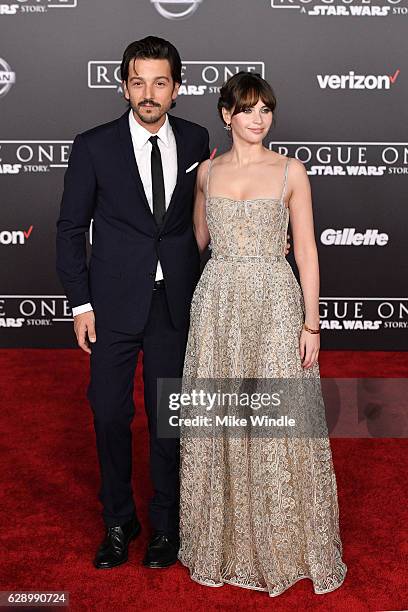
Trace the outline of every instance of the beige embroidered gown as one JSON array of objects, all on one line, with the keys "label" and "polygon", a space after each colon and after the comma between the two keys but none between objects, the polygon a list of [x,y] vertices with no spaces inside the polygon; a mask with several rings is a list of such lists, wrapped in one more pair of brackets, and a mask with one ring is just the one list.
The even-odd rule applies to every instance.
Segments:
[{"label": "beige embroidered gown", "polygon": [[[278,595],[302,578],[311,578],[316,595],[328,592],[340,587],[348,569],[342,559],[336,481],[328,436],[304,438],[269,437],[265,438],[209,436],[203,439],[184,434],[182,429],[180,444],[180,561],[189,568],[192,579],[202,584],[216,587],[225,583],[268,592],[271,597]],[[236,378],[311,377],[320,380],[319,365],[303,370],[297,348],[304,317],[304,302],[301,289],[284,254],[290,212],[284,201],[290,157],[286,161],[281,198],[239,201],[208,195],[211,161],[208,170],[206,199],[208,228],[211,236],[212,256],[204,269],[192,299],[190,327],[184,366],[185,379]],[[322,397],[316,409],[326,425]]]}]

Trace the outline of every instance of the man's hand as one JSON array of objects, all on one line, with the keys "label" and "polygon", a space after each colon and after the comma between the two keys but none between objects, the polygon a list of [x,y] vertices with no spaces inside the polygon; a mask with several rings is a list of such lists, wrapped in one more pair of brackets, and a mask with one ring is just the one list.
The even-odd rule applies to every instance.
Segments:
[{"label": "man's hand", "polygon": [[285,249],[285,256],[287,256],[290,250],[290,236],[291,235],[287,234],[287,241]]},{"label": "man's hand", "polygon": [[90,343],[96,342],[95,321],[94,311],[89,311],[84,313],[76,315],[74,318],[74,330],[77,338],[78,346],[87,353],[91,354]]}]

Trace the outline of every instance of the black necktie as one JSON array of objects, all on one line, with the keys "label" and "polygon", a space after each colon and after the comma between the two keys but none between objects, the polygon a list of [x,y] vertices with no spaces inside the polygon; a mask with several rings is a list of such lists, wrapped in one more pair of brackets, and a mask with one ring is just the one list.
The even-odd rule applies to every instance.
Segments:
[{"label": "black necktie", "polygon": [[149,138],[149,139],[152,144],[151,159],[152,194],[153,198],[153,214],[158,225],[161,225],[165,211],[165,191],[163,173],[162,162],[160,150],[157,141],[159,136],[153,136]]}]

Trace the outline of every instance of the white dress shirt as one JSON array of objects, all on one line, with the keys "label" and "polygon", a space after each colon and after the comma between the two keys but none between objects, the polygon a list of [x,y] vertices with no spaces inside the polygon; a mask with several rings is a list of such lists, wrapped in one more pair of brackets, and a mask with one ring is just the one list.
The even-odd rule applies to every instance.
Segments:
[{"label": "white dress shirt", "polygon": [[[152,179],[151,176],[151,155],[152,145],[149,139],[153,134],[147,130],[135,120],[132,109],[129,112],[129,125],[133,146],[134,154],[148,203],[153,213]],[[165,206],[167,211],[177,180],[177,152],[176,141],[167,114],[165,122],[156,134],[158,137],[158,145],[161,153],[165,193]],[[92,305],[89,303],[72,308],[73,316],[92,310]],[[160,261],[158,261],[156,272],[155,280],[163,279],[163,274]]]}]

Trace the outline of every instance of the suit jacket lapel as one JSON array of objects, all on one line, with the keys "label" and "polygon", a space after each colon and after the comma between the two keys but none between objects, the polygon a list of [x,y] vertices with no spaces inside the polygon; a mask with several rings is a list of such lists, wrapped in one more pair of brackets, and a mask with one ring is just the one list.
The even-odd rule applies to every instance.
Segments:
[{"label": "suit jacket lapel", "polygon": [[177,119],[169,114],[168,117],[176,140],[177,156],[177,180],[169,205],[164,216],[162,227],[163,228],[168,221],[175,206],[178,194],[182,184],[185,166],[183,136],[177,124]]},{"label": "suit jacket lapel", "polygon": [[127,112],[119,118],[118,123],[120,139],[123,153],[138,190],[140,196],[146,208],[154,223],[156,223],[147,199],[136,161],[134,153],[133,145],[128,120],[129,111],[125,111]]}]

